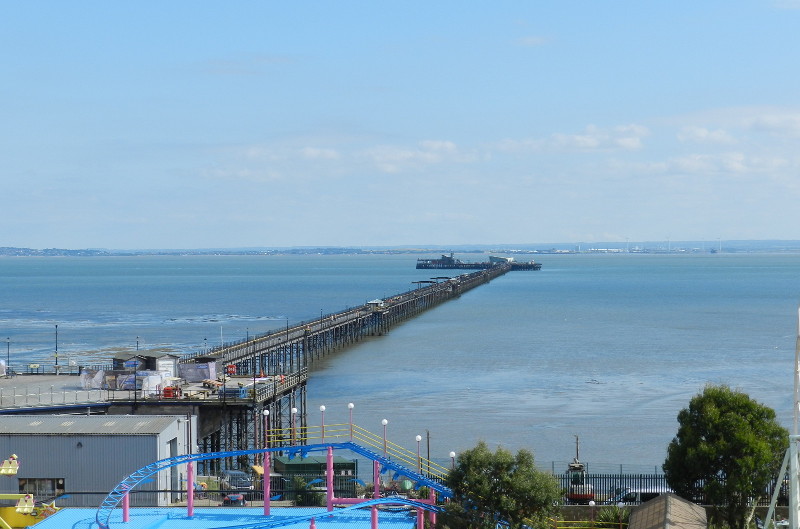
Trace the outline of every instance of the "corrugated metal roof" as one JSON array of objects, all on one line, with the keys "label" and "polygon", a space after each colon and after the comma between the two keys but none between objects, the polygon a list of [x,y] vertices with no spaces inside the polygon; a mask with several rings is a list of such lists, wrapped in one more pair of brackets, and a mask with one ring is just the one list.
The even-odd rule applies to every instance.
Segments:
[{"label": "corrugated metal roof", "polygon": [[677,496],[673,493],[666,493],[659,496],[634,508],[631,513],[629,521],[629,529],[703,529],[707,528],[706,510],[702,507]]},{"label": "corrugated metal roof", "polygon": [[152,435],[161,433],[177,420],[186,416],[170,415],[149,416],[105,415],[71,415],[53,416],[31,415],[12,415],[3,417],[0,421],[0,435],[28,435],[32,434],[43,435],[59,434],[74,435]]}]

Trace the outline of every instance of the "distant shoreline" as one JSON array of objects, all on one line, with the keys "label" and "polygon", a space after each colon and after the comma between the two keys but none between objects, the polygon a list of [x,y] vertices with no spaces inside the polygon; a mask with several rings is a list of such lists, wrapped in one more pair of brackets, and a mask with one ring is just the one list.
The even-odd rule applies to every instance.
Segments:
[{"label": "distant shoreline", "polygon": [[687,254],[742,253],[800,253],[800,241],[762,240],[744,241],[664,241],[631,243],[627,242],[564,243],[488,245],[460,245],[429,247],[334,247],[227,248],[185,249],[147,249],[141,250],[99,249],[63,249],[57,248],[39,249],[19,247],[0,247],[0,257],[31,256],[84,257],[159,255],[188,255],[192,256],[215,255],[372,255],[432,255],[452,253],[525,255],[574,254]]}]

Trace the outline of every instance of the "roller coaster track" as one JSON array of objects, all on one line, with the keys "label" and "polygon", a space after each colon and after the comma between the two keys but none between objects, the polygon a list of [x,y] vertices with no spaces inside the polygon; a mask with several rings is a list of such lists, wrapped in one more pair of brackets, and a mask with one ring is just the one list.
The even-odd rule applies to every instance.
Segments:
[{"label": "roller coaster track", "polygon": [[[330,448],[337,450],[349,450],[363,457],[381,464],[381,473],[392,471],[395,477],[404,476],[416,483],[417,487],[426,486],[438,492],[441,497],[452,497],[452,491],[442,483],[448,470],[429,461],[425,461],[425,473],[422,472],[423,462],[418,456],[359,427],[349,425],[330,425],[306,429],[298,441],[316,440],[318,431],[324,440],[311,444],[278,447],[262,449],[186,454],[159,460],[135,471],[120,482],[106,497],[97,510],[95,519],[99,529],[109,529],[109,520],[113,511],[130,491],[153,475],[165,469],[186,463],[246,455],[261,454],[268,452],[287,452],[290,458],[307,456],[312,452],[326,451]],[[326,431],[329,438],[337,438],[349,435],[351,439],[343,442],[325,442]],[[410,503],[393,498],[389,503],[402,503],[417,506],[415,502]],[[413,470],[406,465],[416,462],[417,470]],[[276,525],[248,526],[246,527],[271,527]],[[424,507],[430,510],[432,506],[428,505]]]}]

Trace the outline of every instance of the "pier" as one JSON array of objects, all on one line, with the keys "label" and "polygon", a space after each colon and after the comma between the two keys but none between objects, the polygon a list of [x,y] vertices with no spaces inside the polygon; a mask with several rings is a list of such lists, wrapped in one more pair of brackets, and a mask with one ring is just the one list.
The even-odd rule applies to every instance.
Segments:
[{"label": "pier", "polygon": [[489,261],[479,262],[464,262],[454,257],[452,253],[449,255],[442,255],[440,259],[417,259],[416,269],[436,269],[443,270],[447,269],[468,270],[486,270],[508,265],[508,271],[537,271],[541,269],[542,265],[534,261],[524,262],[518,262],[511,258],[507,258],[490,256]]},{"label": "pier", "polygon": [[[214,380],[179,384],[179,390],[165,387],[156,394],[145,394],[142,390],[80,389],[77,377],[62,374],[57,377],[59,384],[35,388],[38,375],[21,375],[0,384],[0,414],[104,413],[109,414],[189,414],[198,416],[198,447],[203,452],[225,452],[254,449],[263,437],[263,417],[268,419],[271,428],[307,428],[306,388],[309,370],[316,361],[356,343],[367,337],[384,335],[393,327],[425,311],[490,281],[512,270],[512,263],[497,263],[492,267],[453,277],[438,277],[425,281],[415,281],[416,288],[384,299],[379,299],[313,320],[291,325],[287,320],[286,328],[213,348],[182,355],[180,364],[214,364],[217,376]],[[219,460],[205,462],[201,472],[212,474],[221,470]],[[225,461],[224,468],[247,468],[255,461]]]}]

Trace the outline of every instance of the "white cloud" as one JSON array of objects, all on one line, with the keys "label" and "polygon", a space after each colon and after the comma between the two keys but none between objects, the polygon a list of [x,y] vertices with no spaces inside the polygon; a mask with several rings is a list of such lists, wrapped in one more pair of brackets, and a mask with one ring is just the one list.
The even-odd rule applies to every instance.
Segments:
[{"label": "white cloud", "polygon": [[599,128],[593,125],[588,125],[583,133],[568,134],[562,133],[553,133],[550,137],[541,139],[531,138],[518,140],[512,139],[504,139],[495,146],[499,150],[509,152],[536,152],[556,150],[567,151],[581,151],[636,150],[642,148],[642,139],[650,134],[646,127],[635,124],[628,124],[605,129]]},{"label": "white cloud", "polygon": [[299,150],[302,157],[308,159],[315,159],[334,160],[340,158],[339,152],[334,149],[328,148],[308,147],[304,147]]},{"label": "white cloud", "polygon": [[800,0],[774,0],[772,3],[775,8],[782,9],[800,9]]},{"label": "white cloud", "polygon": [[536,47],[541,46],[547,43],[548,39],[544,37],[540,36],[526,36],[520,38],[516,40],[517,45],[525,47]]},{"label": "white cloud", "polygon": [[782,113],[780,114],[766,114],[750,119],[748,125],[752,130],[763,131],[782,136],[787,135],[793,137],[800,136],[800,113]]},{"label": "white cloud", "polygon": [[477,159],[474,154],[462,153],[454,142],[441,140],[427,140],[419,142],[417,149],[391,145],[377,146],[367,150],[362,154],[383,172],[396,173],[409,168],[418,169],[426,165],[437,164],[447,162],[467,163]]},{"label": "white cloud", "polygon": [[742,175],[767,173],[778,170],[784,169],[790,165],[790,161],[780,157],[767,157],[749,156],[742,152],[728,152],[719,154],[694,154],[670,159],[661,167],[667,172],[677,172],[693,174],[706,174],[721,173]]},{"label": "white cloud", "polygon": [[236,168],[216,168],[206,169],[201,171],[202,176],[214,180],[233,180],[255,182],[260,183],[280,181],[285,178],[283,174],[271,168],[258,168],[256,169],[244,167]]},{"label": "white cloud", "polygon": [[693,126],[688,126],[682,128],[677,134],[678,140],[682,142],[707,143],[720,144],[731,144],[736,143],[735,138],[726,131],[721,129],[711,130],[705,127]]}]

